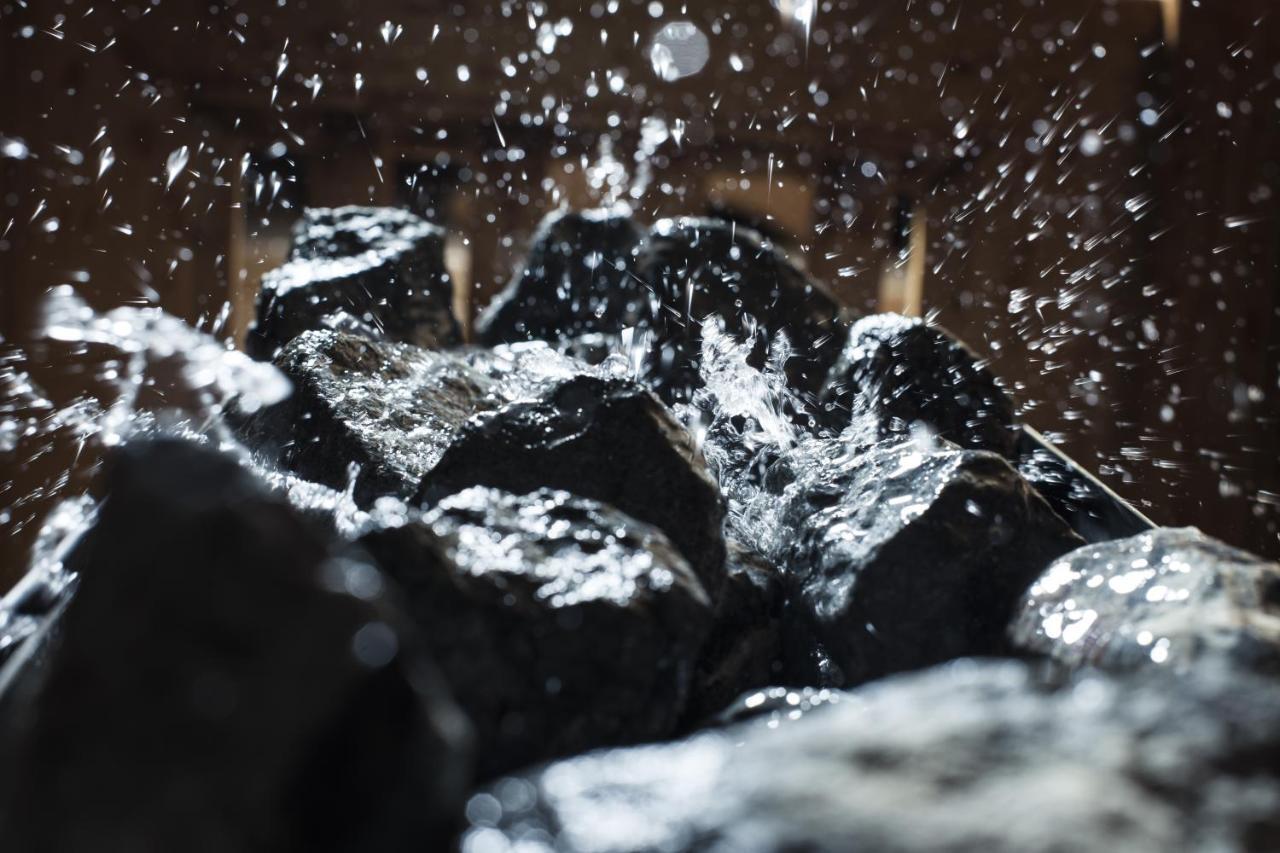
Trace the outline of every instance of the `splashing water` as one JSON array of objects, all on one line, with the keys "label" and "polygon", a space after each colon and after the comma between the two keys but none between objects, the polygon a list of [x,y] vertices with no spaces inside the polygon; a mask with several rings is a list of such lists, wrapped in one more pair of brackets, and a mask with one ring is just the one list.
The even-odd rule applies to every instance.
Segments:
[{"label": "splashing water", "polygon": [[187,166],[190,158],[190,151],[188,146],[183,145],[169,154],[166,164],[166,189],[171,188],[175,181]]},{"label": "splashing water", "polygon": [[[209,410],[204,415],[219,415],[229,402],[247,414],[285,399],[291,391],[290,382],[272,365],[256,361],[158,308],[125,306],[99,314],[80,298],[69,285],[52,289],[44,305],[43,333],[45,337],[57,341],[101,344],[115,348],[130,356],[131,369],[122,380],[121,395],[131,403],[142,383],[148,359],[176,359],[180,364],[180,376],[191,390],[208,393]],[[119,424],[126,426],[127,416]]]}]

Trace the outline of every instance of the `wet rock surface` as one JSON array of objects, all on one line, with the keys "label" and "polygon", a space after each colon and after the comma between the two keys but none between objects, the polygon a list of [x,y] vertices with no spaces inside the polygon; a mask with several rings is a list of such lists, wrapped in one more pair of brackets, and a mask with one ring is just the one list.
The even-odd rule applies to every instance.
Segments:
[{"label": "wet rock surface", "polygon": [[8,851],[118,850],[419,850],[446,839],[468,773],[466,724],[434,670],[415,652],[415,642],[383,594],[382,576],[369,563],[333,559],[292,513],[233,461],[187,442],[132,443],[120,454],[107,481],[108,495],[95,525],[66,560],[82,579],[44,663],[37,699],[7,720],[17,737],[6,749],[7,798],[0,806],[0,837]]},{"label": "wet rock surface", "polygon": [[424,478],[417,500],[429,504],[472,485],[485,485],[519,494],[545,487],[561,489],[608,504],[663,531],[685,557],[710,595],[717,598],[724,576],[723,500],[688,432],[652,394],[628,379],[583,375],[558,384],[535,400],[515,402],[471,419]]},{"label": "wet rock surface", "polygon": [[508,287],[498,295],[476,322],[476,338],[480,343],[490,345],[537,339],[558,340],[591,333],[615,333],[626,327],[652,323],[651,292],[634,273],[635,257],[643,232],[624,207],[578,211],[563,210],[547,215],[533,235],[524,264]]},{"label": "wet rock surface", "polygon": [[720,318],[731,337],[754,343],[753,366],[762,367],[770,344],[784,331],[793,353],[785,362],[787,377],[795,387],[816,393],[841,344],[840,307],[826,290],[767,240],[751,229],[722,219],[683,217],[657,221],[647,234],[639,260],[639,277],[652,288],[659,305],[655,321],[653,343],[646,366],[648,380],[667,401],[687,399],[703,383],[699,371],[701,324],[708,314]]},{"label": "wet rock surface", "polygon": [[303,333],[281,352],[275,362],[293,384],[294,392],[286,401],[249,419],[241,432],[248,444],[280,467],[340,492],[350,487],[355,464],[354,498],[361,506],[380,496],[412,496],[424,474],[434,466],[471,416],[517,400],[533,398],[587,368],[539,344],[439,353],[404,344],[371,341],[355,335],[328,331]]},{"label": "wet rock surface", "polygon": [[458,698],[478,730],[480,774],[485,776],[597,747],[656,739],[672,735],[691,688],[696,660],[712,619],[709,599],[683,559],[660,531],[599,503],[548,489],[521,496],[486,488],[472,488],[445,498],[417,522],[368,534],[361,542],[405,588],[413,614]]},{"label": "wet rock surface", "polygon": [[919,423],[940,437],[967,449],[988,450],[1013,459],[1016,439],[1013,404],[978,356],[943,330],[916,319],[894,314],[880,314],[861,319],[850,328],[848,339],[823,388],[821,402],[830,423],[840,429],[855,415],[866,413],[873,418],[882,437],[909,433]]},{"label": "wet rock surface", "polygon": [[1185,673],[1199,665],[1220,666],[1227,662],[1272,675],[1280,673],[1280,566],[1229,546],[1192,528],[1162,529],[1116,541],[1088,545],[1055,560],[1028,590],[1024,606],[1011,625],[1011,637],[1018,648],[1047,656],[1073,667],[1092,665],[1116,671],[1158,666]]},{"label": "wet rock surface", "polygon": [[295,227],[293,248],[288,262],[264,276],[257,304],[257,317],[245,343],[250,355],[268,360],[297,335],[310,329],[335,329],[379,339],[408,342],[427,347],[439,347],[460,343],[460,329],[452,313],[452,283],[444,265],[444,230],[408,212],[396,208],[351,207],[307,209]]},{"label": "wet rock surface", "polygon": [[[833,668],[833,684],[850,684],[967,655],[995,654],[1005,650],[1004,629],[1025,589],[1051,561],[1082,542],[1003,459],[991,453],[940,448],[909,441],[858,448],[838,440],[806,442],[784,456],[770,473],[778,498],[773,555],[785,569],[792,609],[810,627]],[[790,649],[792,658],[812,658],[811,649]]]},{"label": "wet rock surface", "polygon": [[870,850],[919,851],[1067,851],[1268,850],[1280,840],[1277,715],[1278,688],[1272,681],[1175,680],[1123,683],[1094,675],[1051,690],[1021,663],[966,662],[874,684],[784,726],[751,724],[703,733],[678,743],[590,754],[499,782],[472,798],[467,810],[471,826],[461,846],[465,852],[522,850],[601,853],[732,850],[753,853]]}]

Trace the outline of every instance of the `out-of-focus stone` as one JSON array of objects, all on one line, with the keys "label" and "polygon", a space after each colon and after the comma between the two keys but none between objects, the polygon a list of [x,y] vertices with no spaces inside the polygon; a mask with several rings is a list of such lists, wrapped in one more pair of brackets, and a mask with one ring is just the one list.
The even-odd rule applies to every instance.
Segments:
[{"label": "out-of-focus stone", "polygon": [[781,573],[763,557],[731,541],[728,545],[725,582],[715,605],[712,631],[700,655],[687,717],[689,721],[696,724],[723,710],[737,697],[749,690],[777,683],[782,675],[782,646],[781,625],[784,597]]},{"label": "out-of-focus stone", "polygon": [[190,443],[168,440],[127,445],[113,465],[99,519],[66,560],[82,578],[45,660],[38,697],[10,725],[18,734],[5,765],[10,791],[0,810],[0,847],[17,851],[272,851],[423,850],[446,842],[470,772],[464,751],[468,728],[438,676],[415,651],[415,641],[388,604],[383,576],[367,562],[332,558],[293,513],[233,461]]},{"label": "out-of-focus stone", "polygon": [[590,333],[613,333],[630,326],[652,322],[651,294],[634,272],[634,258],[642,233],[626,207],[578,211],[560,210],[546,216],[534,234],[522,270],[476,321],[476,340],[489,345],[536,339],[555,341]]},{"label": "out-of-focus stone", "polygon": [[1174,680],[1118,682],[1099,676],[1081,678],[1061,689],[1049,690],[1020,662],[965,662],[868,686],[784,726],[748,725],[701,733],[683,742],[595,753],[500,781],[471,799],[467,811],[471,826],[462,843],[464,853],[536,850],[570,853],[689,853],[700,851],[844,853],[860,850],[968,853],[1084,853],[1088,851],[1273,850],[1280,841],[1280,783],[1275,776],[1280,749],[1280,687],[1270,680]]},{"label": "out-of-focus stone", "polygon": [[430,649],[478,731],[480,774],[486,776],[593,748],[662,738],[671,735],[686,701],[698,652],[712,620],[710,602],[686,563],[661,532],[604,505],[560,491],[542,490],[522,497],[478,486],[443,499],[419,521],[367,534],[361,542],[406,589],[414,619],[428,637]]},{"label": "out-of-focus stone", "polygon": [[1192,528],[1160,529],[1121,540],[1087,545],[1063,556],[1052,564],[1027,592],[1025,606],[1012,623],[1011,639],[1022,650],[1047,655],[1073,668],[1089,664],[1118,672],[1157,665],[1184,673],[1200,665],[1218,666],[1225,661],[1268,674],[1280,673],[1280,566],[1224,544]]},{"label": "out-of-focus stone", "polygon": [[660,305],[655,318],[655,335],[647,367],[649,381],[665,400],[685,400],[703,383],[699,374],[701,323],[710,314],[722,319],[730,336],[754,345],[752,364],[758,368],[764,363],[768,347],[783,332],[791,344],[792,356],[784,362],[788,380],[798,389],[816,393],[839,351],[843,333],[840,306],[824,287],[793,263],[784,253],[754,230],[725,220],[686,217],[660,220],[650,229],[640,254],[638,274],[653,291]]},{"label": "out-of-focus stone", "polygon": [[294,338],[306,330],[331,329],[430,347],[443,347],[460,342],[460,331],[452,312],[452,283],[443,262],[444,230],[400,208],[348,207],[307,209],[295,227],[293,248],[289,261],[264,276],[257,303],[257,319],[246,340],[246,349],[257,358],[269,359]]},{"label": "out-of-focus stone", "polygon": [[[772,557],[785,569],[792,613],[809,625],[837,671],[830,679],[836,684],[855,684],[890,673],[917,668],[963,656],[997,653],[1006,649],[1005,629],[1026,588],[1055,558],[1083,543],[1001,456],[986,452],[949,449],[912,441],[881,443],[864,450],[837,439],[804,442],[781,458],[769,475],[777,498]],[[761,508],[771,510],[772,499]]]},{"label": "out-of-focus stone", "polygon": [[1013,404],[978,356],[943,330],[918,319],[894,314],[881,314],[864,318],[853,325],[840,357],[828,376],[820,399],[831,426],[844,427],[852,416],[866,414],[873,418],[880,437],[909,433],[918,423],[940,437],[967,449],[990,450],[1012,459],[1017,438]]},{"label": "out-of-focus stone", "polygon": [[652,394],[629,380],[584,374],[555,385],[536,400],[514,402],[500,409],[481,413],[468,421],[423,480],[417,501],[429,504],[469,486],[485,485],[521,495],[544,487],[560,489],[605,503],[662,530],[687,560],[714,601],[724,580],[724,502],[690,435]]}]

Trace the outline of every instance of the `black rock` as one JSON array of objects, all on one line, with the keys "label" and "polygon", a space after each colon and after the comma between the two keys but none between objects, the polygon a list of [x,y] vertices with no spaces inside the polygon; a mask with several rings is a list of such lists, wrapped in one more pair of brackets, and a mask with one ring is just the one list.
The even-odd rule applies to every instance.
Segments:
[{"label": "black rock", "polygon": [[38,697],[12,725],[22,734],[3,772],[10,776],[10,797],[0,808],[0,846],[9,851],[423,850],[445,842],[469,774],[464,720],[387,603],[381,574],[365,562],[332,559],[283,502],[270,495],[237,463],[193,444],[168,440],[128,445],[115,461],[97,522],[66,560],[82,579],[47,658]]},{"label": "black rock", "polygon": [[279,466],[309,480],[340,491],[348,488],[354,465],[359,467],[354,483],[354,500],[362,507],[381,495],[410,497],[458,433],[465,420],[477,413],[538,392],[580,369],[574,363],[551,352],[546,347],[502,348],[494,352],[451,354],[435,352],[404,344],[372,341],[356,336],[324,330],[300,334],[280,353],[275,362],[295,386],[289,399],[251,417],[240,431],[247,444]]},{"label": "black rock", "polygon": [[563,853],[700,853],[711,850],[768,853],[873,851],[975,853],[1087,853],[1091,851],[1274,850],[1280,842],[1280,780],[1280,687],[1268,679],[1116,682],[1095,674],[1053,691],[1019,662],[966,662],[877,683],[785,725],[771,726],[755,721],[730,729],[702,732],[682,742],[588,754],[498,782],[472,798],[466,811],[471,824],[461,846],[466,853],[535,849]]},{"label": "black rock", "polygon": [[652,323],[651,293],[634,272],[634,258],[642,233],[625,208],[576,211],[563,210],[547,215],[535,231],[523,267],[503,292],[498,295],[476,322],[476,340],[489,345],[536,339],[556,341],[589,333],[615,333],[626,327]]},{"label": "black rock", "polygon": [[852,416],[870,416],[880,437],[908,433],[920,423],[935,434],[964,448],[992,451],[1012,459],[1017,438],[1013,404],[978,356],[943,330],[918,319],[892,314],[881,314],[864,318],[853,325],[840,357],[829,373],[820,399],[830,425],[840,429],[849,424]]},{"label": "black rock", "polygon": [[414,618],[428,638],[433,656],[442,666],[454,692],[478,729],[480,774],[485,776],[593,748],[662,738],[672,734],[687,697],[697,655],[712,619],[709,599],[687,565],[660,531],[599,503],[559,491],[543,490],[519,497],[493,489],[471,488],[442,500],[418,522],[370,533],[360,541],[406,589]]},{"label": "black rock", "polygon": [[[770,472],[778,516],[760,523],[774,528],[772,555],[786,571],[790,604],[798,619],[809,625],[837,672],[825,683],[854,684],[897,671],[917,668],[962,656],[998,653],[1005,650],[1004,630],[1026,588],[1054,558],[1083,543],[1002,457],[987,452],[945,449],[912,441],[878,444],[864,451],[839,440],[814,440],[789,451]],[[789,656],[813,659],[812,650],[803,647]],[[775,512],[772,498],[765,496],[760,509]]]},{"label": "black rock", "polygon": [[760,368],[779,333],[786,333],[794,354],[786,363],[787,378],[798,389],[816,393],[839,351],[842,339],[840,304],[822,287],[756,231],[721,219],[681,218],[660,220],[650,229],[640,254],[638,274],[654,292],[659,302],[653,344],[647,366],[649,381],[665,400],[686,400],[702,383],[699,372],[702,321],[711,314],[720,319],[731,337],[754,345],[752,364]]},{"label": "black rock", "polygon": [[1071,667],[1089,665],[1120,671],[1159,665],[1180,672],[1190,671],[1208,657],[1268,674],[1280,673],[1280,566],[1229,546],[1192,528],[1161,529],[1125,539],[1083,546],[1053,563],[1027,592],[1024,609],[1012,621],[1011,638],[1020,649],[1048,656]]},{"label": "black rock", "polygon": [[466,423],[424,479],[417,500],[429,504],[469,486],[484,485],[520,494],[546,487],[564,490],[611,505],[627,514],[662,530],[688,561],[712,599],[717,599],[724,577],[725,547],[723,534],[724,502],[691,437],[656,397],[630,380],[584,374],[556,384],[535,401],[520,401],[477,415]]},{"label": "black rock", "polygon": [[728,706],[734,699],[747,691],[777,683],[783,674],[782,634],[781,625],[784,601],[782,577],[778,569],[759,555],[734,542],[729,542],[725,581],[715,605],[712,631],[700,655],[687,717],[690,722],[699,723]]},{"label": "black rock", "polygon": [[257,318],[246,339],[246,350],[257,359],[269,359],[296,336],[307,330],[333,329],[428,347],[443,347],[461,342],[459,327],[452,313],[452,283],[444,265],[444,230],[400,208],[348,207],[307,209],[295,227],[293,249],[288,263],[265,274],[257,302]]}]

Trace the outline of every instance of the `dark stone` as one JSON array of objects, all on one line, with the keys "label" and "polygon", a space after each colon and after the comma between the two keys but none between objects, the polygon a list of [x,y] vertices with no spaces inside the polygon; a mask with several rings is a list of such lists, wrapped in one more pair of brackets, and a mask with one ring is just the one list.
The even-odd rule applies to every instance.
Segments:
[{"label": "dark stone", "polygon": [[460,331],[452,312],[452,284],[443,262],[444,230],[400,208],[348,207],[307,209],[295,227],[293,248],[288,263],[265,274],[257,302],[257,318],[246,339],[246,350],[257,359],[270,359],[287,343],[306,330],[333,329],[428,347],[443,347],[460,342]]},{"label": "dark stone", "polygon": [[710,601],[688,566],[661,532],[600,503],[546,489],[522,497],[478,486],[445,498],[419,521],[369,534],[360,541],[406,589],[414,616],[459,700],[478,729],[480,775],[487,776],[544,760],[600,747],[662,738],[671,735],[687,698],[697,655],[711,621]]},{"label": "dark stone", "polygon": [[23,711],[15,758],[4,766],[14,781],[0,830],[3,849],[31,851],[423,850],[446,843],[468,775],[465,722],[388,603],[381,574],[365,562],[333,559],[288,508],[232,460],[190,443],[167,440],[130,444],[115,459],[98,522],[68,557],[67,565],[82,576],[79,589],[62,617],[37,700]]},{"label": "dark stone", "polygon": [[327,330],[301,334],[280,353],[275,362],[295,386],[292,395],[281,403],[253,416],[241,431],[247,444],[280,466],[307,479],[340,491],[348,488],[352,465],[358,466],[353,498],[362,506],[382,495],[409,497],[415,492],[424,474],[436,464],[468,417],[540,391],[581,369],[544,346],[460,354],[437,353],[406,344],[379,342]]},{"label": "dark stone", "polygon": [[777,568],[759,555],[733,542],[729,542],[725,582],[715,603],[713,629],[700,655],[687,717],[689,721],[696,724],[721,711],[744,692],[777,683],[782,675],[782,646],[781,623],[783,612],[784,594],[781,575]]},{"label": "dark stone", "polygon": [[534,849],[564,853],[695,853],[732,850],[769,853],[873,851],[975,853],[1085,853],[1089,851],[1274,850],[1279,843],[1280,687],[1270,680],[1168,679],[1121,682],[1093,674],[1052,690],[1021,662],[966,662],[869,685],[839,702],[777,727],[754,721],[731,729],[705,731],[681,742],[590,754],[497,782],[471,799],[467,811],[471,826],[462,843],[464,853]]},{"label": "dark stone", "polygon": [[1192,528],[1163,528],[1122,540],[1086,545],[1056,560],[1028,590],[1024,607],[1011,624],[1011,638],[1020,649],[1048,656],[1071,667],[1090,665],[1120,672],[1157,665],[1183,673],[1201,665],[1202,659],[1213,658],[1267,674],[1280,674],[1280,565],[1231,547]]},{"label": "dark stone", "polygon": [[988,450],[1012,459],[1017,438],[1013,404],[978,356],[943,330],[918,319],[892,314],[881,314],[864,318],[853,325],[840,357],[828,376],[820,399],[830,425],[842,429],[856,415],[871,417],[875,429],[881,437],[908,433],[920,423],[939,436],[966,449]]},{"label": "dark stone", "polygon": [[724,502],[691,437],[654,395],[629,380],[582,375],[559,383],[535,401],[519,401],[470,419],[424,479],[417,501],[429,503],[473,485],[486,485],[521,495],[544,487],[564,490],[608,504],[663,531],[685,557],[714,601],[724,580],[725,545],[723,536]]},{"label": "dark stone", "polygon": [[702,321],[711,314],[719,318],[732,338],[753,344],[752,365],[763,366],[770,345],[781,331],[786,334],[794,354],[786,363],[787,378],[795,387],[815,394],[840,350],[842,334],[840,305],[825,289],[758,232],[722,219],[681,218],[660,220],[649,231],[639,259],[639,276],[652,288],[660,304],[654,327],[655,335],[647,367],[649,381],[665,400],[686,400],[702,383],[699,373]]},{"label": "dark stone", "polygon": [[[770,473],[777,504],[772,556],[785,568],[791,610],[810,628],[838,671],[831,679],[836,684],[850,684],[959,657],[1003,652],[1005,629],[1026,588],[1054,558],[1083,543],[1001,456],[986,452],[946,449],[911,441],[852,448],[841,440],[812,440],[788,452]],[[773,501],[771,494],[761,502],[765,511]]]},{"label": "dark stone", "polygon": [[649,289],[634,275],[634,258],[642,233],[625,208],[576,211],[560,210],[545,217],[534,234],[523,266],[505,290],[500,293],[476,321],[476,340],[489,345],[536,339],[554,341],[589,333],[614,333],[626,327],[650,323],[653,311]]}]

